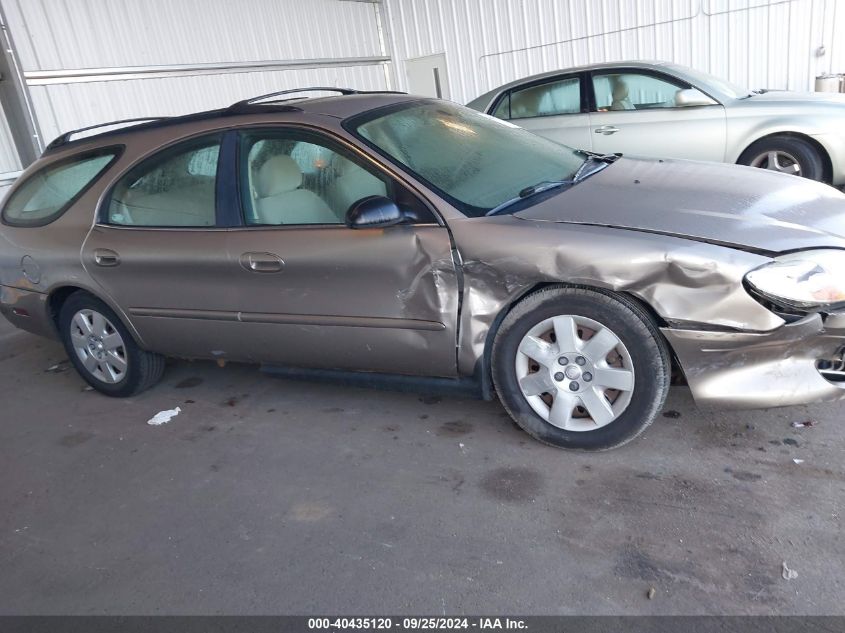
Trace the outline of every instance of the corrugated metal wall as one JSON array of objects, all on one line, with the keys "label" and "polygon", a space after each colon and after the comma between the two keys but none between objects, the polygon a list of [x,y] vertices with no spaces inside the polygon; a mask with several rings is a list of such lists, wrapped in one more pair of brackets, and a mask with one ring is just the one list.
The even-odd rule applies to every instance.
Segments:
[{"label": "corrugated metal wall", "polygon": [[0,105],[0,186],[2,186],[3,175],[18,172],[21,168],[20,161],[18,160],[10,130],[1,103]]},{"label": "corrugated metal wall", "polygon": [[[371,60],[384,56],[378,23],[377,4],[337,0],[251,0],[247,3],[229,0],[1,0],[27,82],[44,142],[48,142],[62,131],[108,120],[141,116],[177,114],[227,105],[243,98],[282,89],[311,85],[354,86],[369,89],[388,88],[385,65]],[[197,65],[279,62],[272,70],[253,69],[197,70]],[[285,67],[286,61],[313,60],[303,67]],[[162,65],[161,73],[149,73]],[[363,58],[371,61],[354,65]]]},{"label": "corrugated metal wall", "polygon": [[[405,59],[445,52],[452,98],[463,103],[505,82],[531,74],[588,63],[634,59],[660,59],[692,66],[753,88],[812,89],[815,75],[826,72],[845,72],[845,42],[836,40],[834,33],[845,34],[845,0],[387,0],[387,5],[400,88],[407,86]],[[816,57],[819,46],[825,46],[824,56]]]},{"label": "corrugated metal wall", "polygon": [[[811,89],[815,75],[825,72],[845,72],[845,43],[835,37],[845,31],[845,0],[383,0],[384,17],[377,2],[337,0],[0,0],[25,74],[43,141],[47,142],[62,131],[102,121],[140,116],[174,114],[222,106],[249,96],[292,87],[318,84],[372,89],[389,88],[394,72],[400,89],[407,88],[406,59],[445,52],[451,98],[462,103],[506,81],[534,73],[590,62],[644,58],[672,60],[704,70],[752,87]],[[274,67],[243,67],[237,64],[275,63]],[[226,70],[203,68],[208,64],[230,65]],[[384,62],[392,55],[396,68]],[[0,125],[0,141],[7,140]]]}]

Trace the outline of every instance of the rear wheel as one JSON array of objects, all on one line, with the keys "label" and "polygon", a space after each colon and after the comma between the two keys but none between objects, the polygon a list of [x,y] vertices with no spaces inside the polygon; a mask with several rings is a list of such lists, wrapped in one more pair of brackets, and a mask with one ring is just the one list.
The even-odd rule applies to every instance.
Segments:
[{"label": "rear wheel", "polygon": [[536,292],[517,304],[504,320],[495,338],[492,358],[494,383],[500,399],[517,424],[535,438],[558,447],[588,450],[602,450],[622,445],[640,434],[653,420],[665,400],[670,382],[670,364],[666,345],[651,319],[638,305],[624,297],[586,288],[556,287]]},{"label": "rear wheel", "polygon": [[70,296],[62,306],[59,316],[59,330],[68,355],[78,373],[93,387],[104,394],[115,397],[126,397],[137,394],[153,385],[160,379],[164,369],[164,357],[141,349],[118,317],[105,303],[85,292],[77,292]]},{"label": "rear wheel", "polygon": [[743,153],[738,162],[742,164],[803,177],[814,180],[821,181],[824,175],[823,161],[815,147],[808,142],[798,138],[783,136],[776,136],[769,138],[763,139],[753,144]]}]

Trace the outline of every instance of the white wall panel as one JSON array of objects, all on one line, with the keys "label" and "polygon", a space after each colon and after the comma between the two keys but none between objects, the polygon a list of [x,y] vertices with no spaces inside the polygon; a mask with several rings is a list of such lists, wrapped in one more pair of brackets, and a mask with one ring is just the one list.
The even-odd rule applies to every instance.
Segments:
[{"label": "white wall panel", "polygon": [[820,60],[819,69],[823,72],[834,72],[841,73],[845,72],[845,25],[845,0],[828,0],[825,6],[822,19],[825,35],[823,39],[828,53]]},{"label": "white wall panel", "polygon": [[226,106],[248,97],[274,91],[310,85],[335,86],[353,86],[367,90],[384,89],[384,72],[380,66],[324,68],[216,75],[203,75],[102,82],[33,86],[30,90],[44,139],[48,142],[64,131],[80,128],[94,123],[143,116],[163,116],[181,114]]},{"label": "white wall panel", "polygon": [[2,174],[7,174],[11,172],[16,172],[21,169],[21,165],[18,159],[13,139],[1,104],[0,105],[0,186],[2,186]]},{"label": "white wall panel", "polygon": [[[450,93],[455,101],[465,102],[505,82],[531,74],[588,63],[637,59],[660,59],[692,66],[750,87],[801,90],[811,89],[816,75],[825,72],[845,72],[845,0],[386,0],[394,45],[394,54],[400,88],[405,86],[404,59],[445,52],[450,73]],[[816,49],[824,44],[826,54],[816,58]]]},{"label": "white wall panel", "polygon": [[[378,6],[374,3],[333,0],[1,0],[41,130],[43,145],[63,131],[106,121],[143,116],[174,115],[224,106],[251,96],[292,88],[319,85],[377,90],[389,88],[389,75],[383,63],[360,65],[363,58],[385,58],[385,52],[378,21]],[[173,66],[249,63],[280,63],[271,70],[226,68],[174,71]],[[285,62],[316,61],[291,69]],[[124,72],[128,75],[116,80],[111,72]],[[78,76],[69,78],[66,71],[79,71]]]},{"label": "white wall panel", "polygon": [[[407,87],[405,60],[440,53],[447,57],[450,98],[463,103],[502,83],[534,73],[593,62],[632,59],[663,59],[689,65],[752,87],[810,89],[816,74],[845,71],[845,0],[384,0],[391,51],[384,49],[378,27],[378,5],[341,0],[1,0],[25,73],[183,64],[234,63],[289,60],[393,56],[400,90]],[[30,90],[45,142],[64,130],[107,120],[138,116],[181,113],[221,106],[262,92],[318,84],[376,89],[390,87],[388,69],[381,65],[140,78],[128,80],[33,85]],[[815,56],[818,47],[824,46],[825,55]]]},{"label": "white wall panel", "polygon": [[2,0],[24,71],[42,70],[287,59],[375,56],[379,54],[378,35],[372,3],[329,0]]}]

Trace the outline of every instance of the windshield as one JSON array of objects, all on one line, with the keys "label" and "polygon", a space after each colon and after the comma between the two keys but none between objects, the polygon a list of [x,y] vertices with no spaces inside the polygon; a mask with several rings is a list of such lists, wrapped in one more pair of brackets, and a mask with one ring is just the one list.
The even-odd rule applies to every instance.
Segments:
[{"label": "windshield", "polygon": [[749,90],[738,85],[705,72],[700,71],[687,67],[683,67],[683,71],[689,76],[706,91],[709,86],[731,98],[737,99],[746,97],[752,94]]},{"label": "windshield", "polygon": [[514,198],[527,188],[546,181],[570,180],[585,160],[572,149],[542,138],[508,123],[460,106],[439,101],[415,101],[362,115],[351,122],[351,129],[371,144],[403,165],[467,215],[480,216]]}]

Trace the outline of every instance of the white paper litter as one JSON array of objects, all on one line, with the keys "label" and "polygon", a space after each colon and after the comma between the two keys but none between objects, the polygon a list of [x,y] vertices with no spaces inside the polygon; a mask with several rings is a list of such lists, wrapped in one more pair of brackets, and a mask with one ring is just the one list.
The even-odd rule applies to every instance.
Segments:
[{"label": "white paper litter", "polygon": [[804,463],[805,460],[804,459],[794,458],[793,461],[796,464],[800,464]]},{"label": "white paper litter", "polygon": [[794,579],[798,577],[798,572],[788,567],[786,562],[782,562],[782,577],[786,580],[790,580]]},{"label": "white paper litter", "polygon": [[152,418],[148,420],[147,424],[152,425],[160,425],[168,422],[174,417],[180,413],[181,409],[177,405],[174,409],[161,411]]}]

